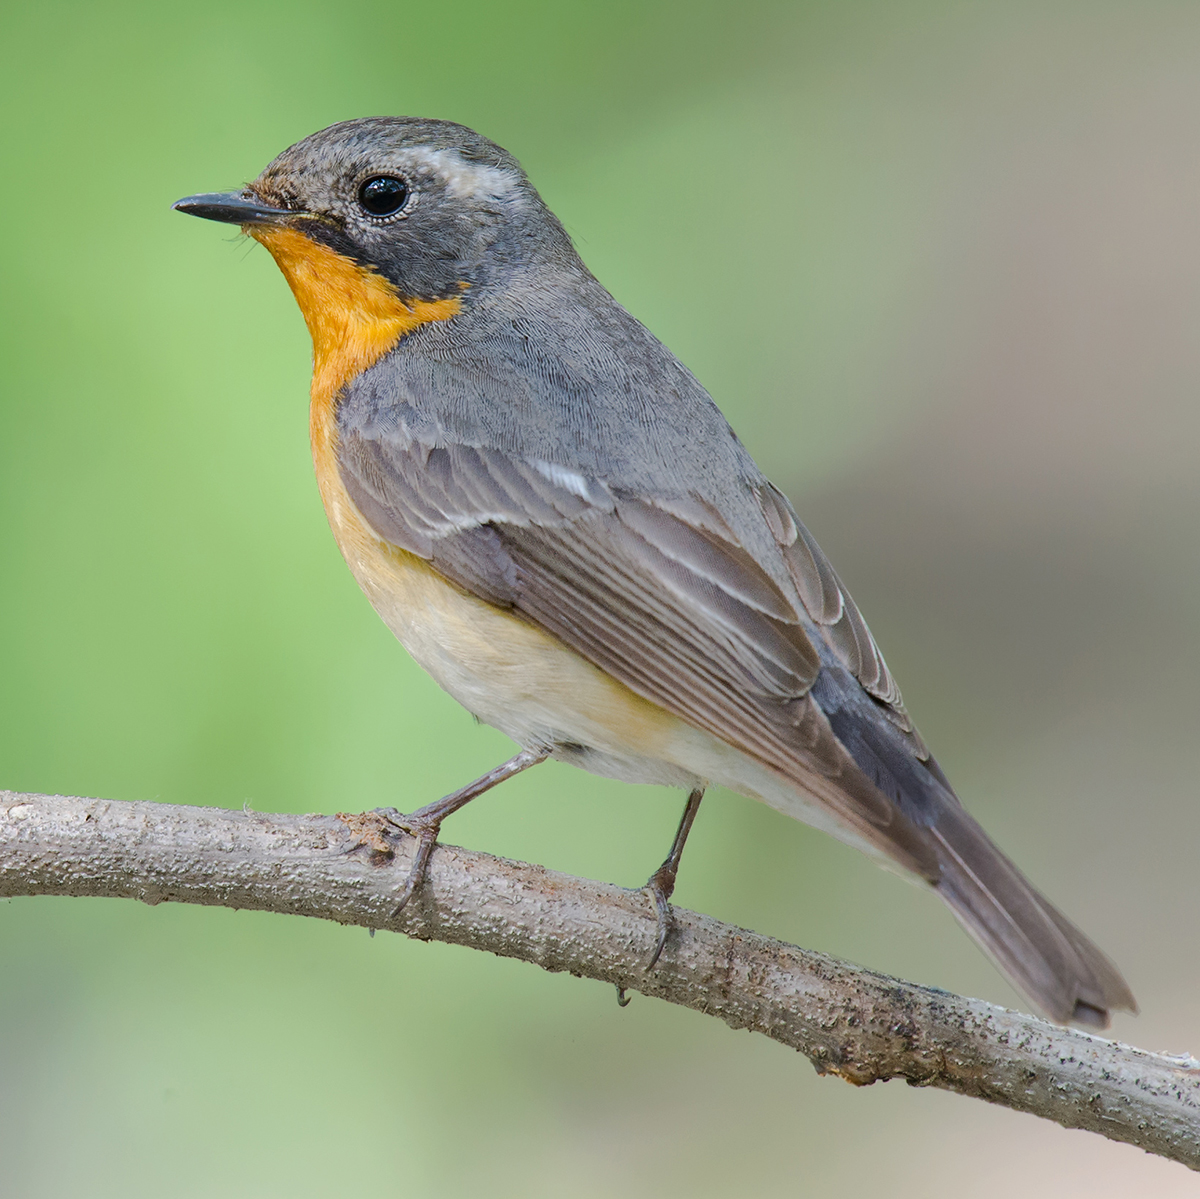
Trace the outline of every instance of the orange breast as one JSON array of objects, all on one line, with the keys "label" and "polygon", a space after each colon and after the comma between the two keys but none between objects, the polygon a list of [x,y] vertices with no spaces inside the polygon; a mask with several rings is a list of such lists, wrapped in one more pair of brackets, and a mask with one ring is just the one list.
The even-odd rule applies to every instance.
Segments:
[{"label": "orange breast", "polygon": [[424,324],[449,319],[462,309],[460,297],[429,301],[401,297],[391,283],[382,276],[289,227],[249,226],[246,231],[269,250],[293,291],[312,338],[314,361],[310,414],[310,435],[318,482],[328,511],[338,477],[336,458],[336,399],[343,386],[386,354],[407,333]]}]

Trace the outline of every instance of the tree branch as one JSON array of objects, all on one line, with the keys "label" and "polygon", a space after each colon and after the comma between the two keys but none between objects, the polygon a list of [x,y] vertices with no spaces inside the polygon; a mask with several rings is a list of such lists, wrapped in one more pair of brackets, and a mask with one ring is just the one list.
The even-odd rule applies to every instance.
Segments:
[{"label": "tree branch", "polygon": [[405,837],[393,855],[377,817],[300,816],[0,792],[0,895],[103,896],[194,903],[304,915],[468,946],[637,991],[719,1017],[731,1026],[760,1032],[805,1054],[820,1073],[834,1073],[859,1086],[892,1078],[958,1092],[1106,1136],[1200,1169],[1200,1062],[1143,1051],[975,1000],[904,982],[676,908],[676,930],[656,970],[643,969],[657,934],[653,908],[645,894],[445,845],[433,854],[427,884],[398,919],[391,916],[413,842]]}]

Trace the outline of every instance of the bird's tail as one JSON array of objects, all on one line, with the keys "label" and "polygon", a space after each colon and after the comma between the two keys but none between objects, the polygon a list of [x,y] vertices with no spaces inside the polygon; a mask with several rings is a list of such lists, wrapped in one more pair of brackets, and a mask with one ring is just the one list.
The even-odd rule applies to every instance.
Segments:
[{"label": "bird's tail", "polygon": [[934,885],[965,927],[1005,975],[1054,1020],[1106,1028],[1113,1009],[1138,1010],[1128,985],[1108,958],[1032,886],[961,806],[955,803],[944,806],[931,830],[939,856],[940,878]]}]

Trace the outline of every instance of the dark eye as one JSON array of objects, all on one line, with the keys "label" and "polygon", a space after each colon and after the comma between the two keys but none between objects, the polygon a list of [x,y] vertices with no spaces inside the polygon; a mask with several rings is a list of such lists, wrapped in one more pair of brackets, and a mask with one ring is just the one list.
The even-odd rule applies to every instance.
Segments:
[{"label": "dark eye", "polygon": [[367,180],[360,186],[358,194],[359,203],[370,214],[382,217],[394,214],[403,206],[409,196],[409,189],[403,180],[389,176],[376,176]]}]

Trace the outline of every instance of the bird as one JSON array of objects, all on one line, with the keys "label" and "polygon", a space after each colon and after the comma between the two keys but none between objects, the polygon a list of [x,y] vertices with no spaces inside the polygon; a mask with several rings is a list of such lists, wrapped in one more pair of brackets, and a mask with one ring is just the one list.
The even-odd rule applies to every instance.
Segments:
[{"label": "bird", "polygon": [[614,779],[683,788],[688,796],[671,852],[646,883],[658,930],[648,969],[656,969],[672,932],[671,899],[684,846],[706,789],[719,784],[827,832],[935,891],[1013,985],[1053,1021],[1105,1028],[1114,1010],[1137,1011],[1132,992],[1110,959],[1028,881],[968,813],[911,720],[897,686],[855,602],[786,496],[767,479],[695,376],[593,276],[514,155],[460,123],[415,117],[376,117],[339,122],[286,148],[242,191],[189,195],[172,206],[185,214],[237,225],[271,254],[294,294],[313,341],[309,432],[318,486],[338,547],[370,603],[419,665],[473,716],[512,738],[520,752],[491,772],[409,815],[386,809],[392,832],[417,839],[396,911],[419,892],[444,819],[496,784],[550,757]]}]

